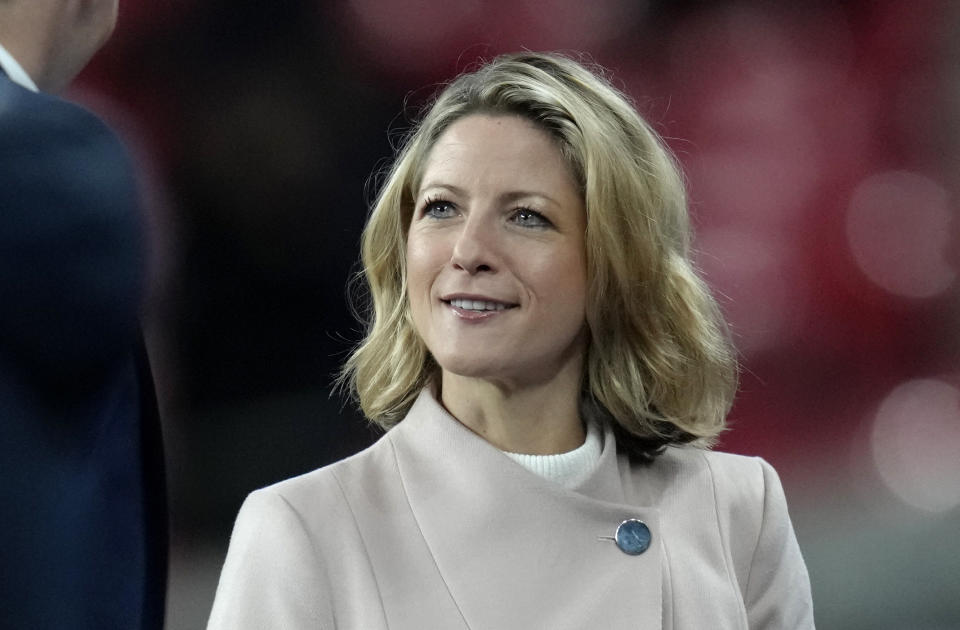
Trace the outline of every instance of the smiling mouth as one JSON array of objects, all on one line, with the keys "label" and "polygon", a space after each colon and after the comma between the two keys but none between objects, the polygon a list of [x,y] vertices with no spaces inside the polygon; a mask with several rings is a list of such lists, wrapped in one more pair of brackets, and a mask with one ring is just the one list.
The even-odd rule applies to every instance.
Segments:
[{"label": "smiling mouth", "polygon": [[491,311],[500,311],[516,307],[518,305],[492,301],[456,298],[444,301],[452,307],[468,311],[480,312]]}]

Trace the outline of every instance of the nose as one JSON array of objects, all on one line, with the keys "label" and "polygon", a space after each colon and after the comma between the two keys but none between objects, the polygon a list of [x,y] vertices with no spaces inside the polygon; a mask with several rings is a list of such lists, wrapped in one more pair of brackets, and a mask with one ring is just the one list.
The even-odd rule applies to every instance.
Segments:
[{"label": "nose", "polygon": [[498,265],[496,227],[476,213],[471,213],[463,224],[455,242],[451,257],[451,264],[457,269],[465,271],[471,275],[484,272],[496,272]]}]

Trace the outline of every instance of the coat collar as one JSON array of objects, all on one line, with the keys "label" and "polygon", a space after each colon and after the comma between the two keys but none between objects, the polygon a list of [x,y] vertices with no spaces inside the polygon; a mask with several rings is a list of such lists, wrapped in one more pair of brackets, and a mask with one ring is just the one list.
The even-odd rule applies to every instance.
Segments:
[{"label": "coat collar", "polygon": [[[633,628],[661,628],[662,548],[659,541],[659,510],[628,504],[624,481],[629,472],[629,463],[617,454],[613,432],[605,428],[603,449],[596,469],[574,489],[567,489],[528,471],[458,422],[439,404],[429,390],[423,390],[403,422],[386,435],[395,450],[400,476],[415,518],[439,570],[468,627]],[[621,521],[633,518],[643,520],[653,532],[653,545],[639,557],[623,554],[611,539]]]}]

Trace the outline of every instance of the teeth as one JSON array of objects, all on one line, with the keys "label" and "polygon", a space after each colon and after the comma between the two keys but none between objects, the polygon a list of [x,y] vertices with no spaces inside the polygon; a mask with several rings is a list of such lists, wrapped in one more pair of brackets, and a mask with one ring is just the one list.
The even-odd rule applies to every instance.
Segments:
[{"label": "teeth", "polygon": [[480,311],[497,311],[506,309],[506,305],[502,303],[478,300],[460,299],[453,299],[449,301],[452,306],[467,310]]}]

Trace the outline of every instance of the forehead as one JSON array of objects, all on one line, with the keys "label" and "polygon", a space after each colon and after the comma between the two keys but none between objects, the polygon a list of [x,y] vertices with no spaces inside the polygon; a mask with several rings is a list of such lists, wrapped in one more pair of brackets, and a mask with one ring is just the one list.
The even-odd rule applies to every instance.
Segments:
[{"label": "forehead", "polygon": [[533,179],[539,180],[545,185],[566,187],[575,185],[572,171],[564,158],[556,140],[546,131],[527,119],[513,115],[472,114],[454,122],[439,137],[424,159],[419,179],[419,189],[429,185],[436,179],[454,179],[460,184],[485,182],[491,184],[501,183],[505,185]]}]

